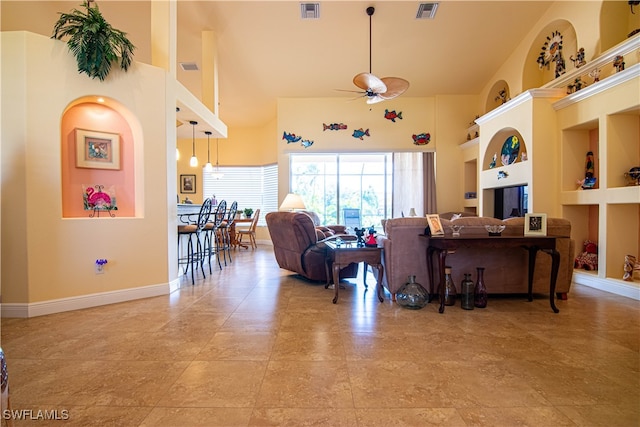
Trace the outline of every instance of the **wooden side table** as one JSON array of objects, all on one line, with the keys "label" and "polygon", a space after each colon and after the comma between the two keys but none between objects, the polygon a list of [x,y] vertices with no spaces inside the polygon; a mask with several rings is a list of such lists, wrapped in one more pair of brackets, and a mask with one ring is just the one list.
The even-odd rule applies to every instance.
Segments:
[{"label": "wooden side table", "polygon": [[[383,267],[381,263],[381,255],[382,247],[359,247],[355,245],[348,245],[345,243],[338,245],[332,241],[326,242],[327,250],[326,260],[327,282],[325,289],[329,286],[331,277],[333,278],[335,293],[334,292],[333,304],[337,303],[339,296],[339,280],[340,270],[352,263],[364,262],[364,275],[363,282],[367,288],[366,280],[367,264],[372,265],[378,269],[378,274],[376,288],[376,294],[379,301],[383,302],[382,282],[383,272]],[[332,266],[332,276],[330,274],[330,266]]]}]

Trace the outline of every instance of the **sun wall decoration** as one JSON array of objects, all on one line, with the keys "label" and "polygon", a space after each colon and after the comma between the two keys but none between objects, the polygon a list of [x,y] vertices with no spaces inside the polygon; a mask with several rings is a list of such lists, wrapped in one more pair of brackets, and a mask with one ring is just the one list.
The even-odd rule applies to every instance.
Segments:
[{"label": "sun wall decoration", "polygon": [[558,31],[554,31],[551,36],[547,36],[541,52],[537,60],[538,65],[540,69],[546,66],[549,70],[550,62],[555,62],[555,76],[556,78],[565,73],[566,69],[565,61],[562,55],[563,39],[561,33]]}]

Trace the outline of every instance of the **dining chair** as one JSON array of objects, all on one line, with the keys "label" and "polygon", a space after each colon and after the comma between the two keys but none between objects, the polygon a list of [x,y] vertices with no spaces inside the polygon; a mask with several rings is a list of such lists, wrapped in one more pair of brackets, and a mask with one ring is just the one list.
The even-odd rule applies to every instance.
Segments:
[{"label": "dining chair", "polygon": [[252,249],[257,249],[256,236],[255,232],[260,213],[260,209],[257,209],[253,217],[249,227],[245,229],[240,229],[236,231],[238,243],[241,245],[243,236],[248,236]]},{"label": "dining chair", "polygon": [[231,253],[232,242],[230,229],[235,228],[233,224],[236,216],[238,203],[235,200],[231,205],[224,220],[220,226],[221,232],[222,248],[224,257],[225,265],[226,265],[227,254],[228,255],[230,264],[232,262]]},{"label": "dining chair", "polygon": [[211,259],[215,254],[220,270],[223,268],[220,259],[221,244],[219,239],[220,231],[220,227],[226,216],[226,201],[221,199],[213,209],[210,218],[205,227],[205,246],[208,256],[208,261],[210,273],[211,273]]},{"label": "dining chair", "polygon": [[[178,224],[178,265],[184,265],[184,274],[191,266],[191,275],[192,285],[195,285],[195,275],[194,271],[199,263],[202,271],[203,277],[205,277],[204,266],[204,262],[206,255],[205,247],[201,239],[204,234],[205,227],[209,219],[211,212],[211,199],[205,199],[196,217],[195,214],[180,217],[183,224]],[[180,257],[180,242],[185,236],[187,239],[187,256]]]}]

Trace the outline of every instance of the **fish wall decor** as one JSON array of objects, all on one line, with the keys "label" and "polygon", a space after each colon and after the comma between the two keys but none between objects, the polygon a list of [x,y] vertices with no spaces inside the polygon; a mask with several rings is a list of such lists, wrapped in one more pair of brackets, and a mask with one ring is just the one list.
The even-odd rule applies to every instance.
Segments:
[{"label": "fish wall decor", "polygon": [[346,130],[348,126],[342,123],[336,123],[330,124],[328,125],[323,123],[323,131],[330,130]]},{"label": "fish wall decor", "polygon": [[427,145],[430,141],[431,137],[430,133],[421,133],[419,134],[415,134],[412,136],[413,142],[416,145]]},{"label": "fish wall decor", "polygon": [[305,148],[309,148],[310,146],[314,144],[314,141],[308,140],[302,140],[301,142],[301,146]]},{"label": "fish wall decor", "polygon": [[363,130],[363,128],[359,128],[361,129],[354,130],[352,135],[354,138],[358,138],[362,141],[364,136],[370,137],[369,129]]},{"label": "fish wall decor", "polygon": [[390,111],[387,109],[385,109],[385,112],[384,117],[389,120],[395,123],[396,121],[396,119],[398,119],[402,120],[402,112],[396,113],[396,110]]},{"label": "fish wall decor", "polygon": [[284,139],[288,142],[286,143],[294,143],[298,142],[303,138],[300,136],[296,136],[296,135],[292,133],[287,133],[286,130],[283,134],[282,140],[283,139]]}]

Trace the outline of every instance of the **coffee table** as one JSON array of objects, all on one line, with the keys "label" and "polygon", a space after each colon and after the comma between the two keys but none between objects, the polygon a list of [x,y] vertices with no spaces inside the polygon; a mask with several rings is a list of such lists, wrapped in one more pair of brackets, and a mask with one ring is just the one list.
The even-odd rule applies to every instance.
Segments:
[{"label": "coffee table", "polygon": [[[359,247],[354,244],[350,245],[343,243],[339,245],[332,241],[325,242],[327,247],[326,261],[327,283],[324,288],[329,288],[331,276],[333,280],[335,292],[334,294],[333,303],[337,303],[339,296],[339,280],[340,270],[352,263],[364,262],[364,273],[363,284],[368,288],[366,280],[367,264],[372,265],[378,269],[378,274],[376,288],[376,294],[379,301],[383,302],[382,282],[383,272],[383,267],[381,263],[381,255],[382,247]],[[332,275],[330,274],[332,265]]]}]

